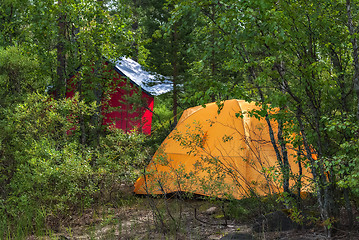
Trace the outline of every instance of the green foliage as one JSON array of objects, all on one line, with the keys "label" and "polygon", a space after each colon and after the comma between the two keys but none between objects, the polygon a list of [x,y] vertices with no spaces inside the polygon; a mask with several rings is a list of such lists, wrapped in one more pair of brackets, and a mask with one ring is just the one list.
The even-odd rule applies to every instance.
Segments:
[{"label": "green foliage", "polygon": [[[173,121],[175,125],[179,117],[180,108],[185,109],[180,102],[188,88],[185,87],[185,84],[189,79],[186,72],[194,56],[191,52],[187,51],[187,49],[193,39],[190,33],[193,31],[192,25],[195,23],[195,16],[189,8],[183,16],[179,15],[174,23],[171,18],[174,6],[171,2],[151,0],[137,3],[136,11],[140,14],[134,25],[141,23],[135,31],[140,37],[141,41],[135,42],[142,47],[136,46],[139,60],[145,67],[151,71],[157,72],[163,76],[166,76],[166,81],[171,81],[173,90],[169,99],[171,101]],[[165,80],[163,77],[159,77],[159,81]],[[145,47],[146,51],[141,50]]]},{"label": "green foliage", "polygon": [[[129,45],[132,37],[128,27],[127,11],[125,5],[106,1],[25,1],[2,1],[1,4],[0,46],[0,89],[0,128],[3,133],[0,137],[0,219],[1,223],[0,238],[22,238],[43,228],[46,219],[50,216],[54,217],[65,216],[71,212],[77,212],[95,203],[113,201],[120,196],[117,191],[121,184],[134,181],[148,156],[149,151],[145,144],[145,136],[134,132],[127,134],[115,129],[108,129],[101,125],[100,111],[102,107],[99,102],[107,97],[113,87],[112,78],[103,65],[103,56],[110,60],[116,60],[121,56],[130,54]],[[54,100],[50,96],[41,94],[53,87],[54,93],[64,96],[65,87],[58,84],[59,78],[66,85],[63,77],[72,74],[80,66],[75,84],[79,93],[71,100]],[[125,99],[137,107],[140,103],[137,98]],[[61,67],[64,76],[57,76]],[[61,56],[65,58],[63,64],[58,60]]]},{"label": "green foliage", "polygon": [[[174,76],[174,64],[176,64],[178,68],[177,70],[179,75],[183,75],[184,71],[187,67],[188,59],[189,55],[186,51],[185,47],[188,45],[190,40],[189,35],[193,18],[189,13],[186,17],[181,17],[178,21],[177,26],[172,25],[170,24],[171,18],[171,10],[174,7],[169,3],[165,1],[147,1],[138,6],[142,13],[142,19],[141,29],[142,37],[144,38],[143,43],[148,52],[145,57],[144,61],[147,67],[152,70],[165,76]],[[184,81],[183,79],[177,78],[178,84]]]},{"label": "green foliage", "polygon": [[93,150],[94,158],[97,158],[93,168],[95,180],[99,190],[95,195],[95,198],[102,202],[110,201],[114,203],[122,197],[118,191],[121,185],[126,184],[132,184],[139,176],[142,170],[148,161],[148,157],[150,156],[151,149],[146,144],[146,135],[140,134],[134,130],[130,133],[125,133],[121,130],[117,129],[111,129],[109,133],[104,137],[100,139],[100,145]]},{"label": "green foliage", "polygon": [[0,93],[0,104],[2,108],[6,107],[12,103],[21,100],[23,94],[31,92],[36,90],[39,91],[45,91],[46,81],[45,76],[41,73],[39,64],[36,58],[32,55],[25,51],[24,47],[18,46],[9,46],[5,48],[0,47],[0,89],[3,89]]},{"label": "green foliage", "polygon": [[26,20],[28,9],[29,9],[30,1],[26,0],[4,0],[0,2],[0,46],[9,46],[15,43],[21,43],[27,35],[26,28]]},{"label": "green foliage", "polygon": [[[325,159],[326,172],[330,172],[337,177],[337,183],[339,187],[344,189],[346,188],[351,190],[351,192],[357,196],[359,196],[359,170],[358,166],[359,160],[357,153],[359,150],[359,144],[357,136],[358,134],[358,125],[355,123],[354,116],[346,116],[344,117],[338,114],[335,118],[330,119],[326,118],[322,119],[326,122],[327,129],[329,133],[336,137],[340,141],[336,141],[332,144],[335,145],[338,150],[335,155],[331,158]],[[341,136],[345,136],[344,140]]]},{"label": "green foliage", "polygon": [[[357,192],[357,171],[356,167],[357,157],[357,134],[358,116],[357,112],[358,104],[357,83],[357,53],[354,45],[356,38],[350,31],[350,21],[353,21],[354,28],[358,25],[357,2],[309,1],[290,1],[285,2],[265,1],[228,2],[188,0],[184,1],[171,1],[176,4],[172,19],[174,21],[189,8],[200,14],[197,21],[202,21],[204,28],[197,30],[199,43],[194,49],[207,46],[197,53],[198,58],[193,62],[191,70],[193,74],[208,76],[210,63],[216,62],[214,56],[220,56],[221,62],[217,66],[219,79],[227,79],[223,76],[233,76],[223,83],[235,87],[236,91],[224,91],[230,96],[259,101],[266,113],[266,103],[279,109],[280,114],[275,115],[259,114],[263,117],[277,120],[282,126],[284,141],[273,142],[273,147],[278,146],[278,165],[282,162],[285,144],[290,143],[301,149],[300,154],[304,155],[311,170],[323,222],[330,224],[340,205],[337,196],[349,189],[352,193]],[[208,94],[224,89],[223,84],[206,87],[203,92],[208,90]],[[199,92],[197,96],[202,99],[209,96]],[[293,133],[296,133],[296,137],[289,137]],[[313,151],[316,155],[315,160],[312,156]],[[194,91],[200,89],[195,86]],[[197,81],[192,84],[202,83]]]},{"label": "green foliage", "polygon": [[92,116],[97,106],[86,104],[77,97],[57,101],[41,94],[30,94],[24,102],[11,109],[6,109],[6,117],[0,123],[3,133],[1,137],[1,150],[0,171],[2,172],[1,185],[2,186],[0,211],[11,228],[11,223],[21,225],[25,234],[33,232],[37,227],[32,225],[32,221],[37,221],[42,227],[47,216],[67,215],[90,206],[97,199],[105,200],[108,195],[113,193],[120,184],[134,181],[147,157],[147,150],[143,146],[144,136],[136,133],[126,134],[119,130],[110,130],[106,136],[100,138],[100,144],[96,146],[88,146],[80,144],[80,130],[76,123],[80,114],[86,117]]},{"label": "green foliage", "polygon": [[170,108],[171,102],[170,104],[169,96],[166,94],[163,95],[155,97],[154,110],[153,110],[155,114],[153,117],[153,121],[152,125],[155,132],[156,131],[162,128],[170,128],[171,123],[173,119],[172,113]]},{"label": "green foliage", "polygon": [[[69,0],[56,2],[47,0],[45,1],[25,1],[27,14],[25,18],[16,19],[23,23],[23,36],[21,43],[26,47],[27,51],[37,55],[42,72],[51,78],[50,84],[55,87],[58,94],[64,96],[65,90],[65,78],[73,74],[81,66],[83,67],[81,71],[85,75],[91,75],[83,84],[82,89],[86,91],[96,86],[105,86],[107,82],[102,76],[102,61],[104,57],[110,60],[117,60],[121,56],[130,55],[129,45],[132,38],[132,34],[129,30],[127,17],[129,13],[126,9],[124,4],[120,4],[108,3],[108,1],[89,1]],[[57,76],[61,70],[63,76]],[[62,85],[57,81],[61,79]],[[63,62],[58,60],[63,57]],[[14,1],[16,3],[24,0]]]},{"label": "green foliage", "polygon": [[257,217],[277,210],[281,208],[281,204],[276,201],[276,195],[271,196],[262,197],[254,196],[249,196],[248,198],[244,198],[240,200],[233,200],[229,201],[226,205],[226,211],[229,217],[235,219],[245,222],[252,220]]},{"label": "green foliage", "polygon": [[[310,168],[323,222],[331,227],[335,211],[344,199],[342,192],[349,192],[349,203],[359,197],[358,140],[358,99],[355,43],[357,35],[349,30],[349,12],[355,29],[359,21],[357,1],[215,1],[175,0],[167,1],[86,1],[74,0],[54,1],[2,0],[0,4],[0,115],[0,206],[0,234],[7,235],[13,230],[1,223],[16,220],[23,228],[19,227],[19,237],[34,229],[29,221],[42,222],[46,215],[86,207],[101,195],[110,197],[121,180],[132,181],[149,152],[145,144],[156,146],[168,133],[166,121],[170,119],[169,106],[178,102],[183,108],[221,99],[236,98],[260,102],[263,109],[254,115],[275,120],[283,126],[283,139],[272,144],[282,150],[291,143],[298,150],[298,159],[308,159],[302,163]],[[162,121],[154,121],[154,128],[159,129],[149,141],[141,135],[112,130],[105,134],[99,123],[99,99],[105,98],[104,93],[111,88],[110,79],[103,69],[102,58],[114,59],[135,52],[145,66],[173,78],[177,91],[171,99],[167,96],[155,110]],[[57,80],[74,72],[81,65],[77,81],[79,94],[73,101],[54,101],[42,95],[47,85],[54,85],[57,92],[66,90]],[[201,146],[201,135],[190,135],[194,139],[183,143],[192,151],[190,144]],[[276,115],[267,114],[267,104],[280,109]],[[215,165],[216,157],[202,160]],[[132,12],[127,9],[131,2]],[[60,67],[64,76],[59,76]],[[177,136],[183,139],[183,132]],[[287,174],[282,168],[280,174]],[[58,60],[62,55],[64,62]],[[278,158],[278,165],[283,166]]]},{"label": "green foliage", "polygon": [[[0,238],[18,238],[23,239],[30,233],[39,233],[50,215],[54,218],[77,212],[95,203],[114,201],[119,197],[118,190],[121,184],[134,181],[148,156],[149,151],[145,144],[145,136],[134,132],[128,134],[115,129],[108,129],[101,125],[100,111],[102,107],[99,102],[107,97],[104,93],[109,93],[113,87],[112,78],[103,65],[103,57],[115,61],[121,56],[130,55],[129,45],[132,38],[127,17],[129,13],[126,9],[125,5],[108,1],[38,1],[17,0],[13,1],[1,1],[0,22],[0,129],[2,133],[0,142]],[[54,93],[63,96],[66,83],[64,77],[74,73],[79,66],[78,77],[74,83],[79,93],[72,99],[55,100],[43,94],[53,86]],[[137,106],[141,103],[137,99],[124,99]],[[64,57],[63,63],[58,59]],[[62,76],[58,73],[61,67]]]},{"label": "green foliage", "polygon": [[[146,140],[146,144],[153,147],[152,148],[155,152],[158,148],[171,131],[173,127],[173,116],[171,108],[171,101],[169,97],[168,93],[167,93],[162,95],[154,97],[154,107],[153,112],[151,137]],[[150,155],[153,155],[154,151],[153,153]]]}]

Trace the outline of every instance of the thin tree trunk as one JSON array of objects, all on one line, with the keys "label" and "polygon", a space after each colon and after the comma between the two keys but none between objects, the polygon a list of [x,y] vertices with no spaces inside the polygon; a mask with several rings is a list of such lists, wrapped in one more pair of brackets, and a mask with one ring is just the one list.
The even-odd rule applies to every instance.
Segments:
[{"label": "thin tree trunk", "polygon": [[336,52],[333,47],[330,47],[330,55],[332,63],[337,74],[338,75],[337,80],[338,83],[341,91],[340,93],[341,95],[341,100],[340,104],[342,105],[343,109],[341,109],[345,112],[348,112],[350,107],[349,106],[348,100],[347,100],[352,90],[349,90],[347,93],[346,90],[345,77],[341,60]]},{"label": "thin tree trunk", "polygon": [[[132,24],[132,29],[135,34],[135,36],[137,35],[137,33],[139,26],[139,16],[138,12],[139,4],[137,1],[138,0],[132,0],[133,6],[134,6],[133,11],[133,16],[134,20]],[[133,48],[134,52],[133,56],[133,60],[138,61],[139,51],[139,47],[137,43],[137,37],[136,37],[135,37],[132,43],[131,46]]]},{"label": "thin tree trunk", "polygon": [[298,161],[298,172],[297,189],[297,207],[298,209],[302,209],[301,193],[302,183],[303,172],[302,168],[302,164],[301,160],[302,152],[301,147],[299,146],[297,151]]},{"label": "thin tree trunk", "polygon": [[58,33],[57,54],[57,69],[56,98],[59,99],[64,98],[66,93],[66,81],[65,68],[66,64],[65,53],[65,47],[66,31],[66,27],[65,20],[66,22],[66,17],[62,10],[62,6],[63,4],[62,0],[59,0],[58,3],[59,10],[59,14],[57,22],[58,28]]},{"label": "thin tree trunk", "polygon": [[173,106],[174,126],[178,125],[177,124],[177,118],[178,100],[178,92],[177,88],[178,76],[178,65],[177,50],[176,46],[178,41],[178,37],[177,28],[176,24],[174,25],[173,36],[173,59],[172,63],[173,71]]},{"label": "thin tree trunk", "polygon": [[[317,197],[321,214],[322,220],[325,222],[330,221],[331,214],[330,210],[332,206],[332,201],[331,203],[328,188],[328,183],[325,178],[325,173],[324,175],[323,169],[322,162],[315,160],[312,155],[312,150],[308,141],[307,137],[302,120],[303,114],[301,107],[299,105],[298,110],[296,117],[300,128],[300,132],[302,136],[305,153],[306,158],[310,161],[311,165],[311,169],[313,177],[317,192]],[[327,237],[331,237],[331,228],[328,228],[328,226],[324,226],[327,234]]]},{"label": "thin tree trunk", "polygon": [[[266,122],[269,130],[270,140],[276,154],[276,157],[279,164],[281,168],[281,172],[283,173],[283,183],[284,191],[288,192],[289,194],[289,180],[288,178],[288,183],[286,183],[285,168],[284,170],[283,157],[280,151],[279,150],[272,125],[269,118],[269,114],[267,113],[265,117]],[[264,94],[260,86],[254,82],[255,76],[256,75],[254,70],[252,66],[249,71],[250,71],[249,78],[250,83],[254,85],[257,89],[262,103],[264,104],[265,100]],[[287,154],[286,148],[284,143],[282,150],[282,153]],[[287,158],[287,163],[289,167],[288,157]],[[289,173],[288,176],[289,178]]]},{"label": "thin tree trunk", "polygon": [[[81,109],[80,108],[81,106],[77,102],[79,114],[79,122],[81,134],[80,137],[80,141],[83,146],[85,146],[87,139],[86,133],[86,129],[85,125],[84,116]],[[79,101],[83,100],[82,97],[82,79],[78,84],[79,97],[80,97]]]},{"label": "thin tree trunk", "polygon": [[359,68],[358,49],[358,44],[356,36],[356,32],[354,29],[351,7],[351,1],[347,0],[346,3],[347,14],[348,18],[348,23],[347,21],[349,33],[351,36],[351,41],[353,49],[353,54],[352,52],[353,57],[353,61],[354,69],[355,70],[354,75],[353,82],[354,90],[357,96],[357,109],[356,116],[358,121],[359,119]]},{"label": "thin tree trunk", "polygon": [[344,191],[344,197],[346,208],[348,220],[350,229],[353,229],[354,223],[354,219],[353,212],[351,204],[349,197],[349,192],[348,188],[345,188]]},{"label": "thin tree trunk", "polygon": [[281,120],[278,120],[278,141],[280,145],[281,149],[282,163],[281,169],[283,176],[283,188],[285,192],[290,193],[289,185],[290,171],[290,167],[288,158],[288,154],[285,141],[282,134],[283,132],[283,125]]},{"label": "thin tree trunk", "polygon": [[[215,41],[216,31],[213,29],[211,33],[211,39],[212,51],[211,68],[212,81],[214,80],[215,82],[216,68],[216,61],[215,56],[216,58],[215,45]],[[215,9],[213,6],[212,11],[212,15],[211,13],[212,19],[215,19]],[[212,98],[212,102],[216,101],[216,97],[214,93],[211,97]]]},{"label": "thin tree trunk", "polygon": [[[281,150],[283,164],[281,168],[283,175],[283,185],[284,191],[288,193],[290,192],[289,187],[290,171],[290,167],[287,148],[285,141],[283,137],[283,121],[280,119],[278,119],[278,140]],[[282,79],[281,84],[281,91],[284,95],[286,94],[286,90],[285,88],[286,84],[284,76],[285,74],[285,69],[284,64],[282,61],[278,64],[274,65]],[[287,111],[287,105],[283,103],[280,107],[281,112],[282,111]]]}]

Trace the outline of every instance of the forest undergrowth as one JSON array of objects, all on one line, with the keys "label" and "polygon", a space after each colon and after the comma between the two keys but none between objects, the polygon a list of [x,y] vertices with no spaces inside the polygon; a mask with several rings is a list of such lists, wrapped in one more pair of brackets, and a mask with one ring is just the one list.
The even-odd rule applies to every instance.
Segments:
[{"label": "forest undergrowth", "polygon": [[[287,239],[302,240],[321,240],[328,239],[321,225],[317,223],[307,223],[306,227],[294,224],[289,227],[279,224],[293,224],[287,211],[282,204],[278,203],[276,196],[257,199],[251,198],[234,201],[207,198],[199,196],[189,199],[178,195],[150,197],[133,194],[133,185],[121,184],[117,190],[119,197],[103,205],[95,205],[76,214],[53,218],[47,218],[45,228],[37,234],[32,234],[26,237],[27,240],[44,239],[44,240],[53,239],[152,239],[224,239],[283,240]],[[358,239],[359,233],[357,226],[350,230],[344,211],[340,225],[334,230],[335,234],[332,239]],[[284,220],[276,215],[279,211],[288,215],[288,219]],[[263,223],[263,216],[267,216],[268,220],[259,230],[255,227]],[[308,208],[307,214],[318,215],[320,214]],[[308,203],[315,200],[307,199]]]}]

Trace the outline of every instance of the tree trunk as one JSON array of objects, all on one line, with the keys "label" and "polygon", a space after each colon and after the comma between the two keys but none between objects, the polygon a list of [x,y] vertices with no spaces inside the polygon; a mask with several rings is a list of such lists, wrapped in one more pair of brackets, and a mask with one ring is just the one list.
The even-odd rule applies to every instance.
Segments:
[{"label": "tree trunk", "polygon": [[58,33],[57,54],[57,77],[56,90],[55,88],[56,93],[55,95],[56,99],[60,99],[65,97],[66,91],[66,78],[65,69],[66,65],[65,52],[66,27],[65,20],[66,22],[66,17],[62,10],[63,4],[62,0],[59,0],[58,3],[59,10],[59,14],[57,22],[58,28]]},{"label": "tree trunk", "polygon": [[[280,119],[277,120],[278,124],[278,133],[277,135],[279,144],[281,149],[282,161],[281,169],[283,176],[283,188],[285,192],[290,193],[289,185],[290,173],[290,166],[288,158],[288,153],[286,143],[283,137],[283,121]],[[284,64],[282,61],[279,63],[273,65],[281,77],[282,80],[280,81],[281,91],[284,96],[286,93],[286,89],[285,87],[287,84],[284,77],[285,73],[285,69]],[[280,107],[281,112],[282,111],[287,111],[287,105],[283,103]]]},{"label": "tree trunk", "polygon": [[[286,147],[284,141],[282,142],[281,147],[281,151],[279,151],[279,150],[272,125],[269,118],[269,114],[267,113],[265,117],[265,120],[267,124],[269,132],[271,143],[276,154],[276,157],[278,162],[280,166],[281,171],[283,175],[283,187],[285,192],[289,193],[289,165]],[[262,104],[265,104],[265,99],[264,94],[260,86],[254,82],[256,75],[255,71],[252,66],[249,70],[249,82],[255,86],[258,91]],[[278,137],[283,139],[281,130],[278,129]],[[287,155],[282,157],[281,153]],[[280,122],[278,128],[280,127],[281,123]],[[282,158],[286,157],[286,160]],[[288,172],[288,174],[285,173]],[[285,164],[283,163],[286,162]]]},{"label": "tree trunk", "polygon": [[353,81],[354,90],[357,96],[357,104],[356,115],[358,122],[359,120],[359,69],[358,48],[358,44],[356,36],[356,30],[355,32],[353,21],[351,7],[351,2],[352,1],[348,0],[346,2],[347,13],[348,19],[347,25],[348,24],[349,33],[351,36],[351,41],[353,49],[352,56],[353,54],[353,59],[354,71],[355,69]]},{"label": "tree trunk", "polygon": [[172,63],[173,71],[173,106],[174,126],[178,125],[177,124],[177,117],[178,99],[178,92],[177,88],[178,80],[178,65],[177,50],[176,46],[178,41],[178,37],[177,28],[176,24],[174,24],[173,35],[173,59]]},{"label": "tree trunk", "polygon": [[[81,134],[80,135],[80,141],[83,146],[85,146],[87,139],[86,129],[85,124],[84,116],[81,109],[81,105],[78,103],[77,103],[79,115],[79,122]],[[78,82],[79,102],[83,100],[82,87],[82,80]]]},{"label": "tree trunk", "polygon": [[[212,81],[216,81],[218,79],[215,79],[216,71],[216,57],[215,46],[215,42],[216,32],[214,28],[211,33],[211,43],[212,51],[211,56],[212,54],[211,65],[211,69]],[[212,13],[211,14],[212,19],[215,19],[215,8],[214,5],[211,9]],[[216,97],[215,94],[212,94],[211,98],[212,100],[212,102],[214,102],[216,101]]]},{"label": "tree trunk", "polygon": [[[303,141],[304,150],[306,158],[310,161],[311,165],[311,169],[317,193],[317,197],[322,220],[328,224],[332,216],[330,209],[332,208],[332,204],[331,197],[329,193],[329,185],[326,180],[323,168],[322,162],[317,160],[313,158],[312,154],[312,150],[309,143],[307,139],[307,135],[302,121],[303,115],[302,111],[301,106],[298,106],[298,110],[296,116],[300,129],[300,131]],[[331,229],[326,225],[324,225],[326,233],[327,233],[327,237],[331,237]]]},{"label": "tree trunk", "polygon": [[135,34],[135,37],[131,45],[131,48],[132,46],[134,52],[133,56],[133,60],[137,61],[138,63],[139,51],[139,47],[137,43],[138,40],[136,36],[137,36],[138,33],[137,33],[139,26],[139,16],[138,12],[139,4],[137,1],[138,0],[132,0],[133,6],[134,6],[133,11],[133,16],[134,20],[132,24],[132,30]]},{"label": "tree trunk", "polygon": [[282,134],[283,132],[283,125],[281,120],[278,120],[278,132],[277,137],[278,135],[278,140],[281,150],[282,162],[281,169],[283,176],[283,188],[284,192],[290,193],[289,185],[290,171],[290,167],[288,158],[288,154],[285,141]]}]

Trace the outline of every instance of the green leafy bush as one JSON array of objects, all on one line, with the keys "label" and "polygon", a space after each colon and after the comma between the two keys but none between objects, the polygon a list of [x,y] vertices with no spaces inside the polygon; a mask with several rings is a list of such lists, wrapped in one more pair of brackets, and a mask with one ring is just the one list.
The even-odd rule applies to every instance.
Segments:
[{"label": "green leafy bush", "polygon": [[[3,217],[0,220],[17,227],[17,229],[23,229],[20,235],[33,232],[43,227],[47,216],[58,216],[76,212],[88,207],[96,201],[106,201],[113,200],[119,185],[125,182],[132,182],[140,172],[147,157],[148,150],[144,145],[145,136],[134,132],[128,134],[118,129],[102,130],[103,134],[91,138],[99,137],[98,144],[90,143],[82,144],[81,140],[84,133],[79,125],[79,119],[90,119],[80,124],[85,124],[85,129],[90,129],[95,127],[90,120],[97,108],[96,104],[88,104],[79,100],[78,95],[71,99],[55,100],[39,93],[29,94],[23,103],[19,103],[15,107],[2,110],[5,118],[0,120],[0,126],[2,133],[0,140],[1,154],[0,158],[1,184],[0,212]],[[5,234],[8,229],[0,229],[0,234]],[[39,224],[33,225],[35,219]],[[14,234],[14,229],[10,230]]]}]

